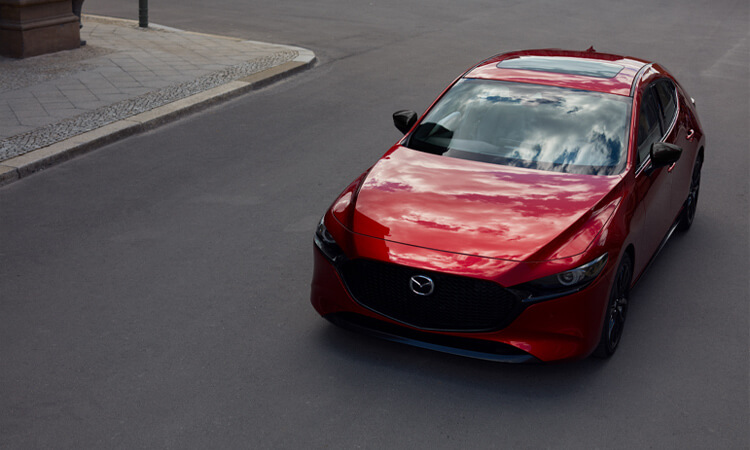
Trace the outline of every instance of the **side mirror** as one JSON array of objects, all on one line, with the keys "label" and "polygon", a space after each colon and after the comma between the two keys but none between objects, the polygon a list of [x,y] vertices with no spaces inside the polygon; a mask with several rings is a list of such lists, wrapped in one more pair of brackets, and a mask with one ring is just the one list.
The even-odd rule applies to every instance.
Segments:
[{"label": "side mirror", "polygon": [[418,118],[418,116],[416,112],[408,110],[401,110],[393,113],[393,118],[394,124],[398,130],[405,134],[409,131],[416,122]]},{"label": "side mirror", "polygon": [[660,142],[653,143],[650,152],[652,168],[657,168],[670,165],[678,161],[682,152],[682,148],[672,144]]}]

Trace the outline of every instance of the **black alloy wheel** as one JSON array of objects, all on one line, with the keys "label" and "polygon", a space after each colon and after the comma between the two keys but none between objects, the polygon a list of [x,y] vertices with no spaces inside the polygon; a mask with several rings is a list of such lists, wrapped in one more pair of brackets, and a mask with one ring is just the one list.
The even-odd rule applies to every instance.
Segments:
[{"label": "black alloy wheel", "polygon": [[628,309],[630,285],[632,278],[632,262],[630,254],[626,253],[623,257],[618,267],[614,282],[611,291],[599,344],[593,353],[593,356],[599,358],[608,358],[615,352],[621,339],[627,314]]},{"label": "black alloy wheel", "polygon": [[687,231],[692,225],[697,209],[697,204],[700,187],[701,170],[703,161],[702,155],[700,155],[696,161],[692,175],[690,189],[681,214],[678,225],[678,229],[681,231]]}]

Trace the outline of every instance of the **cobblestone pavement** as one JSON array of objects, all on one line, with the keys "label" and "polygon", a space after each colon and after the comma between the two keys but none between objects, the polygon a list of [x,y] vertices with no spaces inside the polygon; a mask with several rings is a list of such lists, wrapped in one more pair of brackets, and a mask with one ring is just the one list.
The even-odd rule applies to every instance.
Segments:
[{"label": "cobblestone pavement", "polygon": [[148,28],[138,28],[137,22],[96,16],[84,15],[81,37],[88,44],[78,49],[19,60],[0,57],[0,162],[176,101],[294,60],[304,49],[188,32],[153,25]]}]

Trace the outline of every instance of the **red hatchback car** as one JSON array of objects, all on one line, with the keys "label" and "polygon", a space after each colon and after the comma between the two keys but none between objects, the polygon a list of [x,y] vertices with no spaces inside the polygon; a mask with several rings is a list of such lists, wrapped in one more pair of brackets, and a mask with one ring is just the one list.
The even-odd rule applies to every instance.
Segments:
[{"label": "red hatchback car", "polygon": [[346,188],[323,217],[316,231],[311,301],[317,311],[333,323],[395,341],[461,355],[508,362],[551,361],[612,356],[620,342],[628,308],[628,292],[675,229],[689,229],[695,215],[705,140],[692,98],[662,66],[638,59],[590,51],[534,50],[500,54],[475,65],[452,83],[420,118],[411,110],[394,113],[394,123],[406,135],[376,163]]}]

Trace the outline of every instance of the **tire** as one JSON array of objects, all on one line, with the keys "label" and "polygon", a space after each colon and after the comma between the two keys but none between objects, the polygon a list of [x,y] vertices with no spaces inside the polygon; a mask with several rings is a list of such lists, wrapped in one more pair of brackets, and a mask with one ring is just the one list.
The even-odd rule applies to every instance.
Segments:
[{"label": "tire", "polygon": [[701,170],[703,161],[702,155],[700,155],[696,161],[692,175],[690,188],[687,199],[686,199],[678,222],[677,229],[681,231],[687,231],[692,226],[697,208],[697,204],[700,187]]},{"label": "tire", "polygon": [[633,269],[632,259],[629,253],[625,253],[622,258],[617,270],[610,294],[599,343],[592,355],[597,358],[609,358],[616,350],[621,339],[627,314],[629,299],[629,295]]}]

